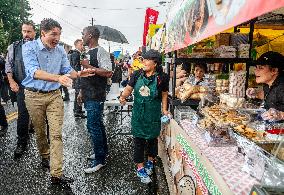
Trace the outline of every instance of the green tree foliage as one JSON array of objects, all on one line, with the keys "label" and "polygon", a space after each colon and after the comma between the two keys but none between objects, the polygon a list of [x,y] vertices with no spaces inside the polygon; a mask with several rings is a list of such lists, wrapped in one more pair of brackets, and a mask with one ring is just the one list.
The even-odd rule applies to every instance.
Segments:
[{"label": "green tree foliage", "polygon": [[7,46],[7,41],[8,35],[5,31],[3,27],[3,23],[0,19],[0,53],[1,55],[2,51],[4,51]]},{"label": "green tree foliage", "polygon": [[28,0],[0,0],[0,53],[4,53],[6,50],[8,45],[17,40],[19,40],[22,38],[21,31],[21,26],[22,22],[28,19],[30,15],[29,11],[31,10]]}]

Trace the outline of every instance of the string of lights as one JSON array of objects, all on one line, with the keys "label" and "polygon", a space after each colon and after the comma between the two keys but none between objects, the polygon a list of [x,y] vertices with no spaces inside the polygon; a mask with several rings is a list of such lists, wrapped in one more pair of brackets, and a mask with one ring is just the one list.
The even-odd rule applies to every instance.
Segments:
[{"label": "string of lights", "polygon": [[[105,8],[93,7],[81,6],[73,4],[74,5],[69,4],[61,3],[48,0],[41,0],[48,3],[50,3],[64,6],[80,8],[85,9],[102,10],[114,11],[118,11],[135,10],[144,10],[149,7],[142,7],[130,8],[132,7],[128,8]],[[158,6],[152,6],[149,8],[155,8],[160,7],[160,5]]]},{"label": "string of lights", "polygon": [[62,21],[67,24],[71,27],[73,27],[73,29],[80,30],[80,31],[83,29],[74,25],[70,22],[60,17],[44,7],[37,3],[36,0],[34,0],[33,3],[40,8],[44,10],[50,14],[54,15],[56,17]]},{"label": "string of lights", "polygon": [[74,7],[78,14],[79,12],[80,16],[84,17],[86,20],[91,20],[89,19],[93,17],[90,15],[91,16],[87,16],[86,12],[81,10],[80,8],[76,7],[77,5],[73,2],[70,0],[68,0]]}]

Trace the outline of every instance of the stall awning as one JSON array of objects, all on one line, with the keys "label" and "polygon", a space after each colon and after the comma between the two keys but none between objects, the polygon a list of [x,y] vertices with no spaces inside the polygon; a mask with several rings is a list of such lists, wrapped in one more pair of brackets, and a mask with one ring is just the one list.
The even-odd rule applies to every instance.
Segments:
[{"label": "stall awning", "polygon": [[168,15],[168,20],[166,24],[166,40],[165,51],[168,52],[180,49],[216,34],[217,34],[225,30],[248,21],[254,18],[277,9],[284,7],[284,0],[213,0],[176,0],[172,2],[171,9]]}]

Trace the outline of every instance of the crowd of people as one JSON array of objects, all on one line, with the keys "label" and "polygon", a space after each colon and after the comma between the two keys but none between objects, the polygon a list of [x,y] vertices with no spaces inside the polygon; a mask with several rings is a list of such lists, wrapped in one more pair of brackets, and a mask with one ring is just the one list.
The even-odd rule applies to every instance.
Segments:
[{"label": "crowd of people", "polygon": [[[137,175],[143,183],[149,183],[153,167],[153,163],[158,151],[158,145],[157,138],[161,129],[160,119],[163,114],[168,116],[167,104],[169,85],[169,77],[161,71],[162,57],[158,51],[150,50],[142,55],[140,51],[134,54],[132,60],[128,59],[118,61],[102,47],[98,43],[100,32],[95,26],[88,26],[82,30],[82,39],[75,40],[74,45],[75,49],[67,54],[63,47],[59,44],[62,28],[58,22],[49,18],[40,22],[40,37],[36,39],[35,25],[30,21],[22,23],[22,40],[12,43],[8,48],[6,59],[1,58],[1,88],[3,88],[2,82],[6,82],[10,90],[10,94],[14,94],[18,112],[17,127],[17,144],[14,154],[15,159],[21,158],[24,152],[28,150],[29,132],[34,132],[39,153],[41,157],[41,166],[50,170],[50,180],[52,184],[65,185],[72,183],[73,179],[65,176],[63,172],[63,150],[62,133],[64,121],[64,102],[69,100],[68,86],[75,88],[74,117],[87,118],[87,127],[92,145],[93,153],[90,157],[91,165],[85,169],[85,173],[94,173],[106,165],[106,160],[109,154],[106,132],[103,120],[103,113],[109,81],[123,85],[125,89],[119,100],[123,106],[127,97],[133,93],[135,97],[133,106],[132,125],[132,131],[134,143],[134,162],[137,166]],[[4,107],[0,103],[0,123],[1,127],[0,136],[5,136],[8,128]],[[122,73],[127,69],[128,77],[123,81]],[[144,163],[144,151],[149,155]],[[61,90],[66,91],[63,99]]]}]

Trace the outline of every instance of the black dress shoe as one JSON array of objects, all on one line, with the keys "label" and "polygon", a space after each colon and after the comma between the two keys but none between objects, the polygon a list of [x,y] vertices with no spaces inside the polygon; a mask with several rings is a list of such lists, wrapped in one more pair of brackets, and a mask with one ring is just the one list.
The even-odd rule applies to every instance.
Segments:
[{"label": "black dress shoe", "polygon": [[51,177],[51,183],[57,185],[59,185],[72,183],[75,181],[71,178],[69,178],[65,176],[60,176],[62,177]]},{"label": "black dress shoe", "polygon": [[26,150],[27,148],[27,144],[17,144],[17,146],[14,152],[14,157],[16,158],[20,158]]},{"label": "black dress shoe", "polygon": [[6,133],[8,129],[8,126],[3,126],[0,131],[0,137],[4,136]]},{"label": "black dress shoe", "polygon": [[50,168],[49,159],[47,158],[42,158],[42,160],[41,164],[43,168],[45,168],[49,169]]},{"label": "black dress shoe", "polygon": [[76,113],[75,112],[74,117],[79,118],[87,118],[87,116],[81,113]]}]

